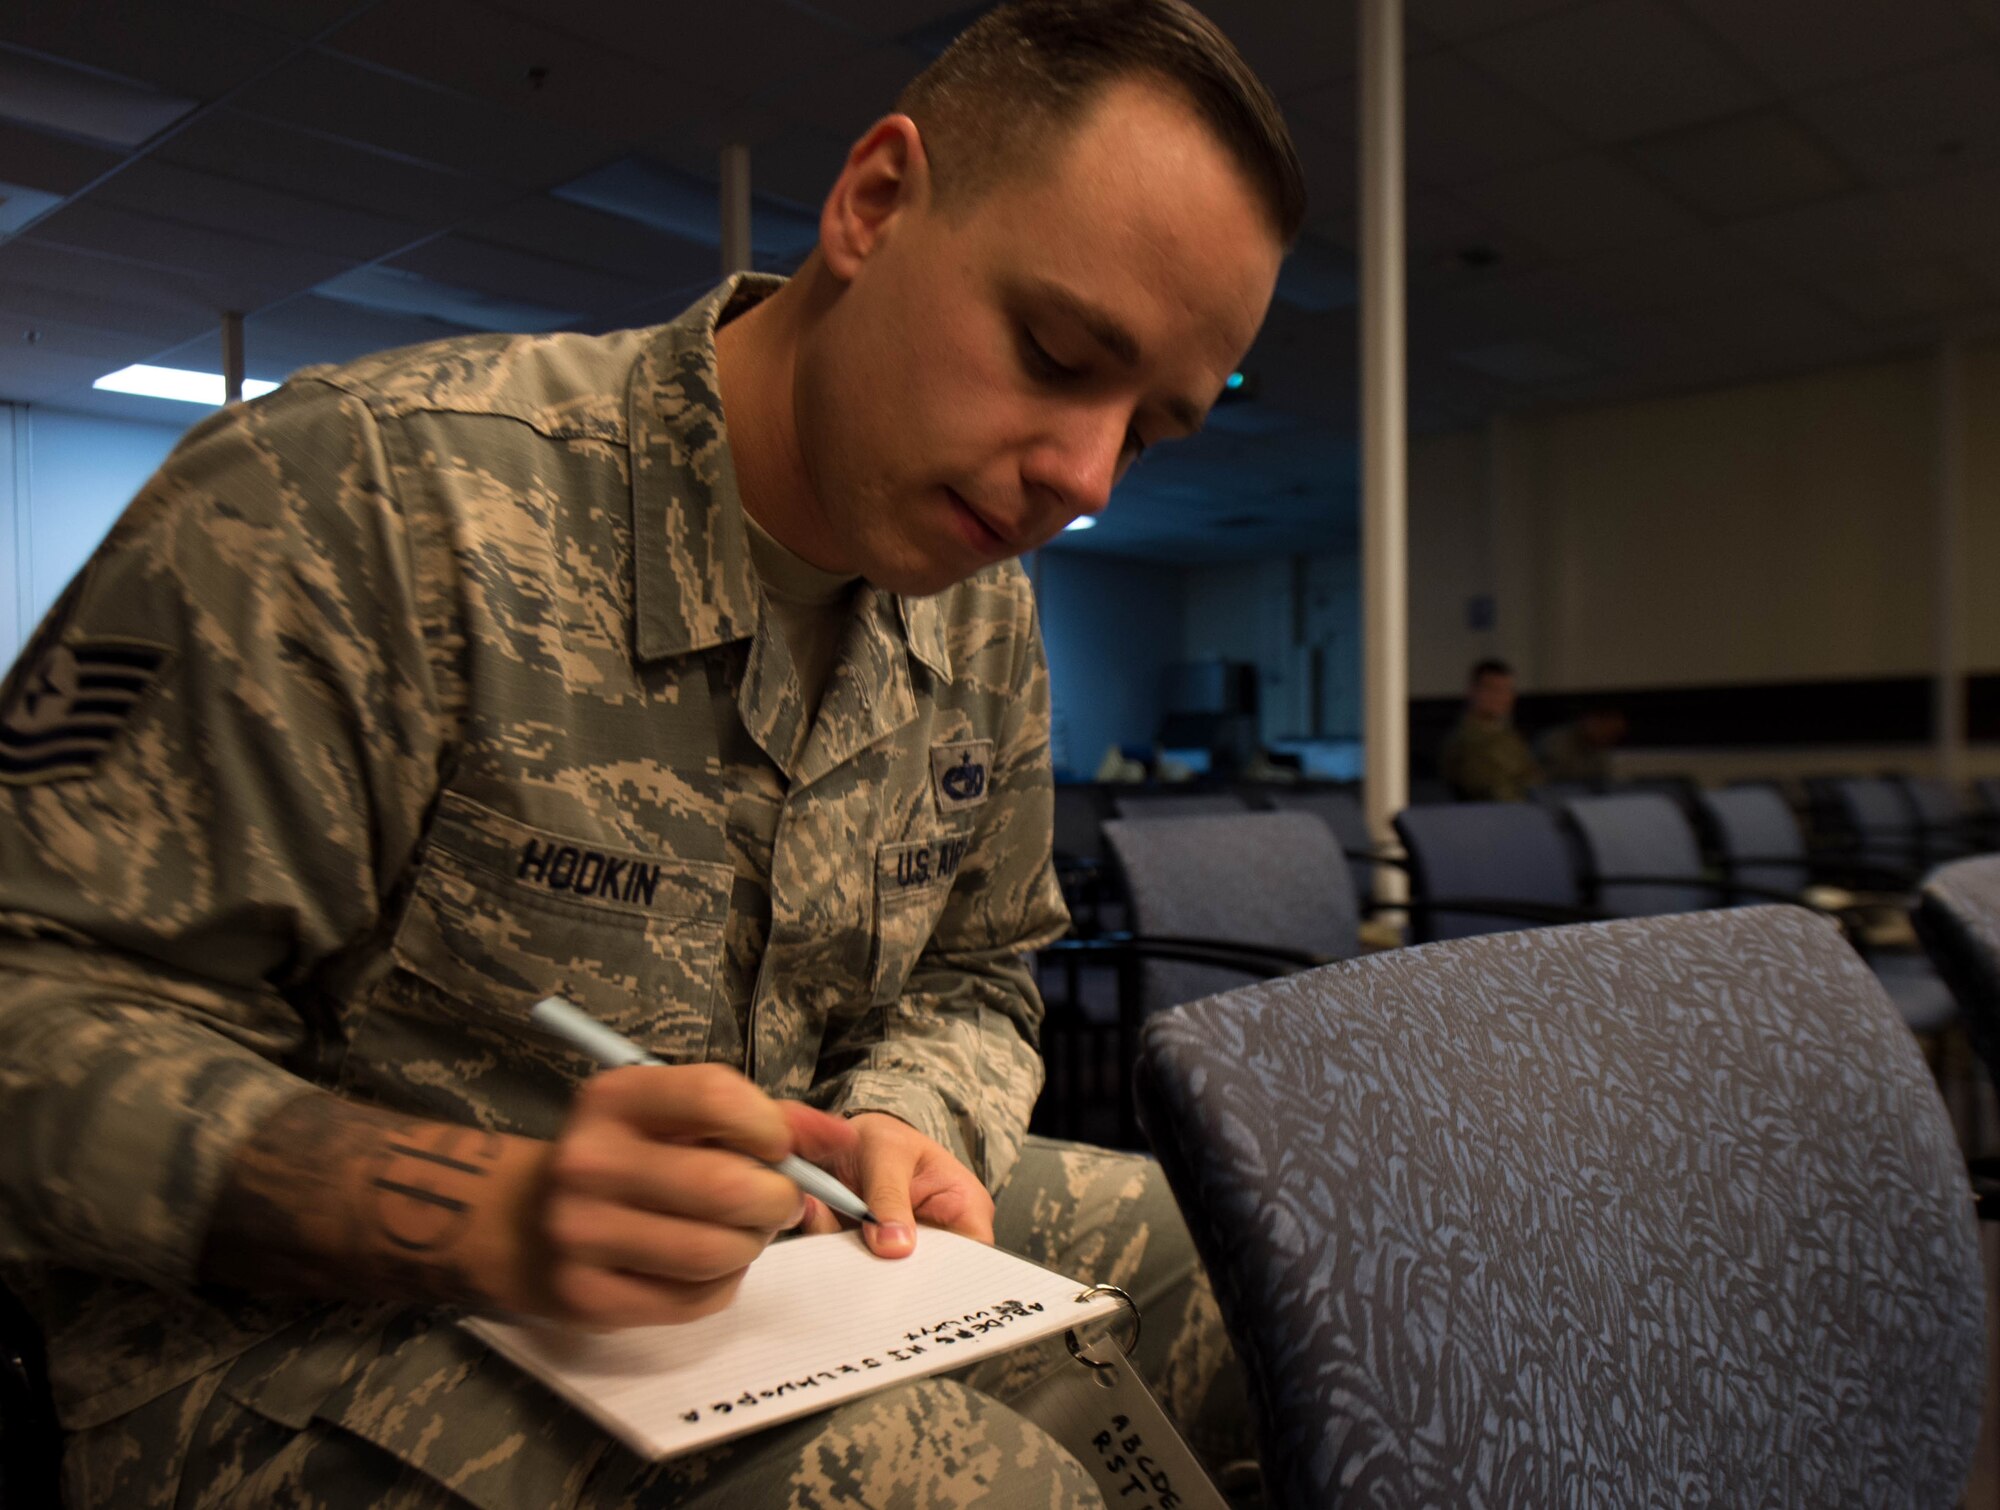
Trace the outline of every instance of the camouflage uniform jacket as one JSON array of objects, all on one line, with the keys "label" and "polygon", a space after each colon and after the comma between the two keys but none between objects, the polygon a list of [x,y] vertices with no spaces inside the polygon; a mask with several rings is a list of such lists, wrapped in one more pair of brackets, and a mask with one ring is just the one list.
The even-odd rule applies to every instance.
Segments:
[{"label": "camouflage uniform jacket", "polygon": [[194,1281],[210,1212],[234,1144],[306,1081],[433,1119],[549,1137],[588,1064],[528,1024],[531,1003],[558,988],[668,1061],[736,1063],[771,1093],[903,1117],[996,1185],[1014,1161],[1040,1081],[1038,996],[1020,957],[1067,923],[1051,866],[1046,674],[1026,576],[1011,562],[928,599],[862,590],[817,718],[808,724],[783,636],[767,631],[717,395],[712,331],[723,313],[776,285],[743,278],[664,327],[602,336],[474,337],[306,371],[268,398],[227,409],[193,431],[135,501],[24,654],[0,702],[0,1258],[47,1330],[59,1406],[72,1427],[106,1419],[250,1345],[303,1307],[202,1292]]},{"label": "camouflage uniform jacket", "polygon": [[1438,760],[1439,774],[1462,800],[1525,801],[1530,788],[1539,783],[1542,777],[1525,740],[1511,723],[1494,724],[1468,715],[1462,716],[1441,749]]}]

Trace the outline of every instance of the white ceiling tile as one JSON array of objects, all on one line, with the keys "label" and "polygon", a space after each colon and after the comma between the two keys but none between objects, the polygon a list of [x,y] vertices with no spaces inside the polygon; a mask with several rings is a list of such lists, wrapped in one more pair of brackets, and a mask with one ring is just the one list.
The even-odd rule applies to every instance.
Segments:
[{"label": "white ceiling tile", "polygon": [[[1406,158],[1409,176],[1417,182],[1444,186],[1511,168],[1576,154],[1585,144],[1550,116],[1447,50],[1409,60],[1406,77]],[[1347,77],[1288,99],[1285,106],[1294,123],[1342,144],[1343,156],[1353,157],[1357,138],[1357,81]]]},{"label": "white ceiling tile", "polygon": [[0,8],[0,40],[198,99],[213,99],[284,57],[298,45],[295,37],[191,0],[88,0],[15,0]]},{"label": "white ceiling tile", "polygon": [[234,110],[212,111],[154,151],[152,158],[288,191],[308,184],[315,198],[416,223],[441,226],[520,196],[520,188],[496,178],[483,179]]},{"label": "white ceiling tile", "polygon": [[2000,161],[2000,59],[1990,52],[1818,92],[1795,102],[1799,113],[1873,183],[1896,184],[1961,172],[1970,167]]},{"label": "white ceiling tile", "polygon": [[1409,15],[1430,31],[1449,42],[1460,42],[1533,19],[1574,5],[1577,0],[1408,0]]},{"label": "white ceiling tile", "polygon": [[26,187],[63,195],[79,190],[123,159],[121,155],[110,150],[53,136],[5,121],[0,121],[0,179]]},{"label": "white ceiling tile", "polygon": [[410,81],[331,55],[306,53],[234,98],[238,108],[411,159],[530,188],[542,188],[572,177],[603,160],[613,149],[605,140],[518,117],[491,105]]},{"label": "white ceiling tile", "polygon": [[1466,55],[1573,128],[1599,141],[1614,142],[1752,108],[1765,101],[1770,92],[1724,51],[1662,0],[1596,0],[1466,44]]},{"label": "white ceiling tile", "polygon": [[405,0],[368,9],[334,34],[325,45],[338,52],[488,100],[512,114],[615,141],[646,141],[689,119],[713,115],[721,100],[705,86],[706,60],[688,55],[646,60],[471,0]]},{"label": "white ceiling tile", "polygon": [[[1270,0],[1197,0],[1198,7],[1223,31],[1267,88],[1282,99],[1354,73],[1359,41],[1357,8],[1349,3],[1272,4]],[[1409,57],[1435,50],[1438,41],[1422,26],[1410,21],[1405,25],[1404,50]]]},{"label": "white ceiling tile", "polygon": [[1899,233],[1903,250],[2000,257],[2000,166],[1892,191],[1886,198],[1886,206]]},{"label": "white ceiling tile", "polygon": [[1890,195],[1884,191],[1865,191],[1753,218],[1723,231],[1724,239],[1775,271],[1800,278],[1814,270],[1851,264],[1887,261],[1907,252],[1906,238],[1893,217]]},{"label": "white ceiling tile", "polygon": [[149,158],[131,164],[90,196],[92,202],[217,231],[320,252],[345,260],[359,261],[381,256],[417,238],[429,228]]},{"label": "white ceiling tile", "polygon": [[1815,276],[1814,285],[1860,322],[1871,325],[1903,326],[1943,322],[1984,309],[2000,311],[2000,303],[1965,266],[1940,258],[1907,258],[1888,263],[1848,266],[1825,270]]},{"label": "white ceiling tile", "polygon": [[334,275],[348,265],[346,260],[299,248],[286,247],[118,209],[92,202],[72,204],[39,223],[24,239],[43,246],[62,247],[179,273],[215,297],[210,308],[249,310]]},{"label": "white ceiling tile", "polygon": [[817,74],[805,76],[785,92],[781,106],[785,113],[800,122],[851,140],[892,109],[901,89],[926,65],[924,57],[901,45],[885,45],[854,52],[833,62]]},{"label": "white ceiling tile", "polygon": [[1958,0],[1723,0],[1681,0],[1700,19],[1784,92],[1794,94],[1841,82],[1873,76],[1965,52],[1987,42]]},{"label": "white ceiling tile", "polygon": [[1776,107],[1697,125],[1635,142],[1627,149],[1631,160],[1709,220],[1724,222],[1836,195],[1856,186],[1853,174],[1784,108]]},{"label": "white ceiling tile", "polygon": [[210,7],[215,10],[246,18],[299,37],[310,37],[331,26],[354,9],[356,0],[209,0]]},{"label": "white ceiling tile", "polygon": [[1606,313],[1659,311],[1684,302],[1714,302],[1745,295],[1770,280],[1769,270],[1718,234],[1706,232],[1688,238],[1630,246],[1565,263],[1562,269],[1579,296]]},{"label": "white ceiling tile", "polygon": [[17,316],[51,319],[65,324],[143,335],[160,342],[178,341],[213,320],[221,307],[197,280],[171,271],[136,266],[124,259],[103,257],[19,238],[0,247],[0,307]]},{"label": "white ceiling tile", "polygon": [[779,0],[729,0],[722,4],[661,4],[654,0],[604,0],[580,5],[576,0],[496,0],[498,7],[594,43],[667,80],[687,79],[704,93],[726,104],[766,94],[780,96],[792,81],[856,50],[853,32]]},{"label": "white ceiling tile", "polygon": [[1678,237],[1696,228],[1692,215],[1609,156],[1593,154],[1498,176],[1457,189],[1460,196],[1514,234],[1558,257],[1581,255],[1623,245]]},{"label": "white ceiling tile", "polygon": [[964,0],[813,0],[814,11],[868,38],[885,41],[903,37],[913,32],[927,31],[955,21],[954,32],[969,23],[985,7],[981,5],[968,6]]},{"label": "white ceiling tile", "polygon": [[620,216],[537,195],[461,225],[462,235],[615,274],[646,285],[677,284],[714,273],[719,264],[715,247],[672,236]]},{"label": "white ceiling tile", "polygon": [[585,266],[455,235],[443,237],[394,258],[387,264],[451,286],[520,301],[599,315],[634,303],[650,291],[641,282],[595,271]]}]

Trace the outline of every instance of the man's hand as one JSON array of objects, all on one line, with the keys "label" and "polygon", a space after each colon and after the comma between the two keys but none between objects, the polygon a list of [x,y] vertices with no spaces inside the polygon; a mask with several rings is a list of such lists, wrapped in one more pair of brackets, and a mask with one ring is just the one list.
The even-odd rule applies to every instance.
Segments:
[{"label": "man's hand", "polygon": [[856,1148],[857,1132],[838,1118],[799,1104],[774,1101],[733,1068],[701,1066],[626,1068],[597,1075],[579,1089],[567,1124],[552,1150],[537,1234],[546,1244],[548,1260],[523,1274],[528,1309],[596,1326],[674,1323],[693,1319],[727,1305],[747,1268],[777,1232],[799,1224],[807,1201],[794,1183],[762,1165],[794,1152],[820,1164]]},{"label": "man's hand", "polygon": [[[883,1258],[906,1257],[916,1246],[915,1223],[919,1221],[992,1244],[994,1202],[982,1183],[945,1148],[894,1116],[873,1112],[856,1114],[848,1123],[859,1135],[857,1146],[823,1159],[807,1153],[859,1194],[881,1224],[864,1224],[864,1237],[872,1251]],[[815,1233],[839,1231],[841,1222],[818,1201],[812,1201],[802,1230]]]},{"label": "man's hand", "polygon": [[860,1130],[826,1113],[769,1098],[737,1071],[720,1065],[630,1067],[598,1075],[578,1089],[567,1124],[553,1143],[423,1120],[311,1090],[278,1109],[238,1148],[216,1207],[204,1254],[202,1276],[252,1289],[471,1305],[606,1327],[688,1321],[727,1305],[747,1268],[776,1232],[797,1223],[808,1203],[793,1183],[759,1164],[795,1152],[822,1164],[854,1156]]}]

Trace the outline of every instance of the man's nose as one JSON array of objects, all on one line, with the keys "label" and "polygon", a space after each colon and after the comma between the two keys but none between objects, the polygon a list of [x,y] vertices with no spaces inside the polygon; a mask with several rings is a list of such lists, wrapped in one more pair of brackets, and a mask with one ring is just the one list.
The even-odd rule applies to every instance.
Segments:
[{"label": "man's nose", "polygon": [[1113,488],[1128,461],[1126,453],[1129,417],[1108,405],[1078,414],[1029,455],[1028,480],[1051,496],[1070,517],[1100,513],[1108,506]]}]

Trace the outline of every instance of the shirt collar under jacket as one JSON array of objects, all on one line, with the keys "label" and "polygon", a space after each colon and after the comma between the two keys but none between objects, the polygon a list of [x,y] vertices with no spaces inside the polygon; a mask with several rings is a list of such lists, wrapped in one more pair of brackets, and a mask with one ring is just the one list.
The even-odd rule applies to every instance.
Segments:
[{"label": "shirt collar under jacket", "polygon": [[[713,335],[725,315],[771,295],[784,281],[772,275],[745,273],[732,276],[674,321],[660,328],[633,366],[627,395],[634,525],[636,650],[642,662],[702,649],[755,635],[761,611],[747,529],[721,408]],[[893,617],[910,654],[948,684],[952,676],[942,614],[935,599],[898,595],[871,588],[884,621]]]}]

